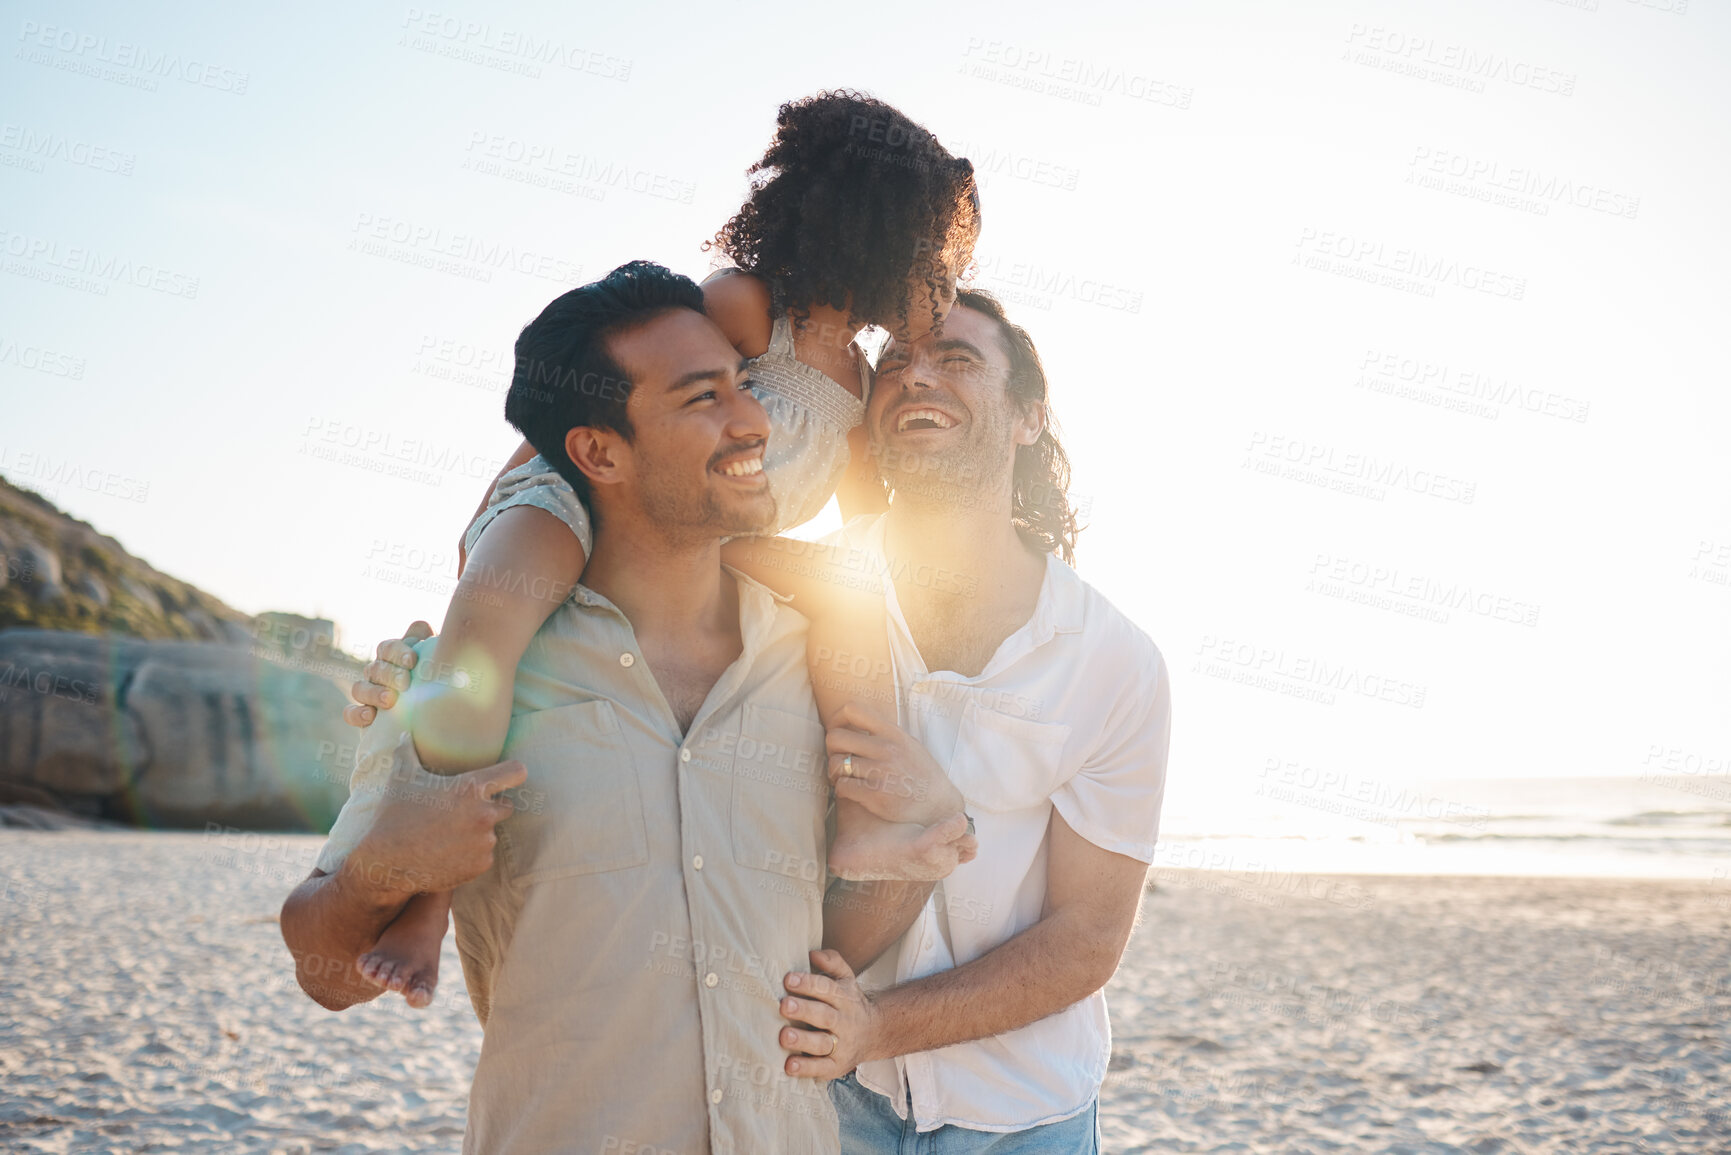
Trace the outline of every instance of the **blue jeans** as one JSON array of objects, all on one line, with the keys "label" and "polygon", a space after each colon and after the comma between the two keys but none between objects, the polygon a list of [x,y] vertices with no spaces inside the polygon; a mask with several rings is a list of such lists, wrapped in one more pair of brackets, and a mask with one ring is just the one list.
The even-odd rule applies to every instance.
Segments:
[{"label": "blue jeans", "polygon": [[830,1084],[830,1093],[840,1120],[842,1155],[1099,1155],[1097,1101],[1071,1119],[1014,1132],[985,1132],[947,1124],[930,1132],[918,1133],[913,1119],[900,1120],[889,1099],[861,1086],[853,1073]]}]

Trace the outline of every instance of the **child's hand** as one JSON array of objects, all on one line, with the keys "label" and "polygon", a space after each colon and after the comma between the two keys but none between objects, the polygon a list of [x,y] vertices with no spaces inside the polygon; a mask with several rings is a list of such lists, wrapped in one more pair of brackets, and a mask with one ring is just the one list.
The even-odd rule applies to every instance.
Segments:
[{"label": "child's hand", "polygon": [[963,811],[965,800],[927,750],[900,727],[849,702],[838,715],[839,725],[826,732],[826,746],[829,753],[829,776],[838,798],[854,801],[878,817],[890,822],[913,823],[928,827]]},{"label": "child's hand", "polygon": [[415,621],[407,630],[403,638],[381,642],[377,648],[377,659],[363,669],[363,680],[352,683],[351,694],[356,704],[346,707],[343,716],[347,724],[364,728],[372,723],[379,709],[390,709],[395,703],[399,692],[408,688],[410,680],[408,671],[412,670],[418,659],[413,644],[433,636],[433,629],[424,621]]}]

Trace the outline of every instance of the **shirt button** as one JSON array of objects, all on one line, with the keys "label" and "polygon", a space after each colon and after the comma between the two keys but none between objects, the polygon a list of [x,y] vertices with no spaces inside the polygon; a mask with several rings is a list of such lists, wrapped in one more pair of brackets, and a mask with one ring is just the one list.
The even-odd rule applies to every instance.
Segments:
[{"label": "shirt button", "polygon": [[691,754],[689,748],[682,748],[679,755],[680,761],[688,763],[691,759]]},{"label": "shirt button", "polygon": [[718,976],[712,972],[705,976],[704,981],[706,987],[713,988],[717,986],[718,982]]},{"label": "shirt button", "polygon": [[704,858],[700,855],[695,855],[692,861],[694,870],[702,870],[704,863]]},{"label": "shirt button", "polygon": [[622,667],[629,668],[633,666],[635,662],[635,656],[629,652],[621,653],[619,660]]},{"label": "shirt button", "polygon": [[718,1105],[722,1102],[724,1092],[720,1089],[716,1089],[711,1092],[710,1099],[712,1103]]}]

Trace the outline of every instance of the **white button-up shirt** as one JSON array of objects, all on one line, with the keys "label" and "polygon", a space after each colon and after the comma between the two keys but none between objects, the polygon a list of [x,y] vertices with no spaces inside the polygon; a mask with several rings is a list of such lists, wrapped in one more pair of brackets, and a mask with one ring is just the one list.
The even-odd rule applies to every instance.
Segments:
[{"label": "white button-up shirt", "polygon": [[[1005,640],[978,676],[928,670],[914,643],[890,581],[884,582],[892,661],[905,728],[931,752],[963,794],[978,831],[979,855],[946,878],[901,941],[861,977],[869,989],[878,989],[963,965],[1039,922],[1046,891],[1047,830],[1054,807],[1080,836],[1105,849],[1149,863],[1153,862],[1171,726],[1165,664],[1155,644],[1055,556],[1050,559],[1032,618]],[[1095,1100],[1107,1069],[1111,1037],[1103,991],[1055,1014],[1000,1036],[859,1066],[859,1083],[890,1098],[905,1119],[904,1085],[920,1132],[951,1124],[982,1131],[1012,1131],[1071,1118]],[[882,517],[851,521],[829,544],[861,551],[864,569],[884,567]]]}]

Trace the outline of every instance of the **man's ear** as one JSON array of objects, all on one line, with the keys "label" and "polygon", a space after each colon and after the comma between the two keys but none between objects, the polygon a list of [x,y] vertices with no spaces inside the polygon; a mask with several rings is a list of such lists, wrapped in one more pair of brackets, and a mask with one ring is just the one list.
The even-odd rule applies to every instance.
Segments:
[{"label": "man's ear", "polygon": [[1045,404],[1040,401],[1030,401],[1021,407],[1013,432],[1013,439],[1017,445],[1034,445],[1044,431],[1046,418]]},{"label": "man's ear", "polygon": [[565,440],[565,450],[570,459],[593,485],[615,484],[622,480],[623,456],[619,451],[624,440],[613,430],[578,425],[568,431]]}]

